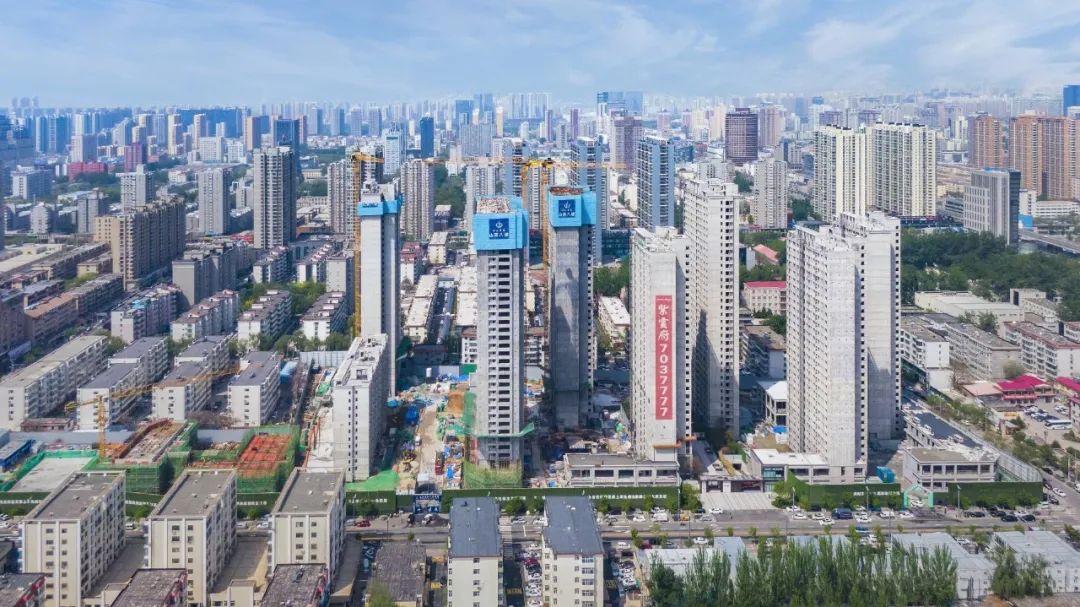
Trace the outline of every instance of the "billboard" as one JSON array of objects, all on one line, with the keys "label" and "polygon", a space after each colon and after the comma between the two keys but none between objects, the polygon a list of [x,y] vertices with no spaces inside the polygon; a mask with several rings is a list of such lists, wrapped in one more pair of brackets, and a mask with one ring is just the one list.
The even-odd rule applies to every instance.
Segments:
[{"label": "billboard", "polygon": [[674,363],[673,344],[674,320],[673,299],[671,295],[657,295],[654,301],[655,391],[654,397],[655,417],[656,421],[668,421],[673,419],[674,398],[673,371]]},{"label": "billboard", "polygon": [[558,199],[558,218],[569,218],[571,219],[576,217],[576,199],[571,198],[567,199]]},{"label": "billboard", "polygon": [[501,217],[499,218],[493,218],[488,220],[488,238],[494,240],[502,240],[510,238],[510,218]]}]

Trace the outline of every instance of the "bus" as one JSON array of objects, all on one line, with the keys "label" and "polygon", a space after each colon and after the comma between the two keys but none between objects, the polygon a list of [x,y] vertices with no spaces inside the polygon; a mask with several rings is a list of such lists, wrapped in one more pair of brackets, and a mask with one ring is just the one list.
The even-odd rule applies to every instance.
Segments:
[{"label": "bus", "polygon": [[1058,430],[1069,430],[1072,426],[1072,421],[1065,419],[1051,417],[1046,419],[1044,423],[1047,429]]}]

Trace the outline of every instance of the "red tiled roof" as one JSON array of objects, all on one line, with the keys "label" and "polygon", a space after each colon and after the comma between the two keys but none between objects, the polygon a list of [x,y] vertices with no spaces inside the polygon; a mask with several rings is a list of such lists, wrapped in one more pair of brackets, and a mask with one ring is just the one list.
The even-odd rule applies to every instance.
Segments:
[{"label": "red tiled roof", "polygon": [[786,289],[786,281],[780,280],[776,280],[774,281],[749,281],[744,283],[744,288],[763,288]]},{"label": "red tiled roof", "polygon": [[766,257],[772,261],[777,261],[779,256],[777,252],[764,244],[760,244],[753,247],[753,250],[757,253],[762,255]]},{"label": "red tiled roof", "polygon": [[1076,393],[1080,393],[1080,382],[1068,377],[1057,377],[1056,380],[1057,383]]},{"label": "red tiled roof", "polygon": [[1004,392],[1013,391],[1031,390],[1040,387],[1047,386],[1046,382],[1036,376],[1026,374],[1018,377],[1012,380],[1003,380],[997,383],[998,388]]}]

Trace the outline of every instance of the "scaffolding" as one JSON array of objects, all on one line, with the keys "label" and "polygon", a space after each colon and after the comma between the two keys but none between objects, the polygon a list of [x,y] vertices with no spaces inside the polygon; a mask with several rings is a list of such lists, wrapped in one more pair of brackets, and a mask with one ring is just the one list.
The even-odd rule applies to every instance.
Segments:
[{"label": "scaffolding", "polygon": [[21,480],[35,468],[40,464],[43,459],[50,458],[87,458],[91,461],[87,464],[86,468],[91,468],[97,460],[97,451],[93,450],[69,450],[44,451],[40,451],[29,458],[25,461],[5,480],[0,485],[0,492],[8,492]]},{"label": "scaffolding", "polygon": [[271,493],[281,489],[295,465],[300,443],[300,428],[294,424],[253,428],[246,431],[241,441],[199,452],[190,464],[191,468],[235,468],[237,472],[237,493]]}]

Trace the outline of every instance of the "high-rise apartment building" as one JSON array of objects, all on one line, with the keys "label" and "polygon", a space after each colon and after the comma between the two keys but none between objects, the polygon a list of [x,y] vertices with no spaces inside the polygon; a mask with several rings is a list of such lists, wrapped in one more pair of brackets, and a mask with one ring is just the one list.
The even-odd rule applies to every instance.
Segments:
[{"label": "high-rise apartment building", "polygon": [[258,150],[253,154],[254,176],[254,248],[262,250],[287,244],[296,238],[296,212],[297,180],[295,151],[288,147],[273,147]]},{"label": "high-rise apartment building", "polygon": [[610,227],[607,175],[608,166],[605,162],[603,146],[595,137],[577,137],[570,145],[571,165],[568,172],[570,185],[583,188],[596,194],[597,211],[593,239],[594,248],[592,258],[594,266],[602,264],[602,232]]},{"label": "high-rise apartment building", "polygon": [[638,216],[639,226],[650,229],[674,225],[675,204],[674,197],[674,149],[673,142],[667,138],[650,135],[639,139],[636,165]]},{"label": "high-rise apartment building", "polygon": [[994,169],[988,168],[971,173],[971,183],[964,189],[962,221],[965,229],[981,232],[987,232],[1004,239],[1011,245],[1019,242],[1018,224],[1019,220],[1019,201],[1021,177],[1020,171],[1013,169]]},{"label": "high-rise apartment building", "polygon": [[227,168],[214,168],[201,171],[196,175],[200,223],[203,233],[207,235],[216,235],[227,234],[230,214],[230,202],[231,171]]},{"label": "high-rise apartment building", "polygon": [[1034,191],[1039,195],[1052,200],[1071,199],[1080,193],[1074,191],[1074,182],[1080,173],[1080,119],[1041,116],[1026,114],[1011,118],[1008,153],[1010,167],[1021,171],[1022,189]]},{"label": "high-rise apartment building", "polygon": [[355,339],[344,359],[338,366],[332,380],[332,426],[328,430],[331,435],[334,468],[343,471],[347,482],[365,481],[378,469],[380,445],[386,430],[386,404],[392,393],[390,370],[394,363],[394,349],[389,345],[386,334],[371,333]]},{"label": "high-rise apartment building", "polygon": [[95,162],[98,158],[98,136],[95,134],[77,134],[72,136],[70,158],[71,162]]},{"label": "high-rise apartment building", "polygon": [[822,220],[831,222],[844,213],[864,214],[869,203],[870,187],[868,136],[865,131],[835,126],[823,126],[814,131],[814,173],[812,206],[815,212]]},{"label": "high-rise apartment building", "polygon": [[546,212],[543,208],[546,189],[555,184],[556,173],[554,164],[549,163],[533,163],[522,169],[523,174],[522,195],[524,207],[529,216],[529,225],[534,226],[534,229],[546,230],[547,226],[542,221]]},{"label": "high-rise apartment building", "polygon": [[1080,84],[1070,84],[1063,86],[1063,97],[1062,114],[1064,115],[1068,115],[1070,107],[1080,107]]},{"label": "high-rise apartment building", "polygon": [[[331,580],[338,570],[343,552],[345,535],[345,477],[340,470],[312,470],[297,468],[292,471],[271,511],[271,549],[268,555],[270,571],[284,565],[319,563],[326,566]],[[296,541],[299,533],[305,541]]]},{"label": "high-rise apartment building", "polygon": [[253,115],[244,117],[243,130],[243,135],[244,149],[249,152],[262,147],[262,136],[270,132],[270,118],[264,115],[256,116]]},{"label": "high-rise apartment building", "polygon": [[129,211],[149,203],[154,199],[153,184],[153,176],[146,172],[143,165],[139,165],[131,172],[119,174],[120,186],[120,202],[122,210]]},{"label": "high-rise apartment building", "polygon": [[484,466],[498,468],[519,466],[523,456],[521,434],[523,423],[525,325],[525,284],[528,259],[528,218],[519,198],[503,197],[479,198],[473,220],[473,233],[476,251],[477,287],[477,369],[473,376],[477,407],[474,432],[476,438],[474,460]]},{"label": "high-rise apartment building", "polygon": [[125,540],[125,476],[123,472],[77,472],[69,477],[21,521],[21,564],[23,572],[39,572],[46,575],[43,606],[48,607],[82,607],[84,601],[122,551]]},{"label": "high-rise apartment building", "polygon": [[187,573],[186,599],[189,605],[210,606],[210,592],[222,575],[236,545],[236,470],[187,470],[176,481],[154,509],[145,522],[147,543],[144,561],[145,568],[160,569],[185,569]]},{"label": "high-rise apartment building", "polygon": [[968,117],[968,133],[969,165],[977,169],[990,168],[1000,168],[1005,166],[1005,158],[1004,141],[1001,122],[993,116],[983,111],[973,116]]},{"label": "high-rise apartment building", "polygon": [[785,129],[786,111],[783,106],[769,105],[760,109],[758,113],[758,147],[762,149],[767,148],[775,148],[778,144]]},{"label": "high-rise apartment building", "polygon": [[758,114],[747,108],[737,108],[725,115],[725,156],[727,161],[739,165],[755,161],[757,157],[758,145]]},{"label": "high-rise apartment building", "polygon": [[892,440],[896,437],[900,402],[900,366],[897,339],[900,303],[900,222],[878,211],[862,217],[844,213],[837,225],[823,225],[817,229],[798,225],[788,240],[787,301],[788,414],[789,444],[796,451],[821,453],[831,465],[844,466],[853,476],[848,480],[862,480],[866,473],[870,440]]},{"label": "high-rise apartment building", "polygon": [[406,135],[399,130],[395,129],[384,133],[382,137],[382,143],[384,156],[383,169],[386,174],[390,175],[397,174],[402,168],[406,160]]},{"label": "high-rise apartment building", "polygon": [[896,217],[914,217],[933,216],[937,214],[936,141],[934,130],[922,125],[893,123],[876,123],[870,129],[870,156],[871,198],[874,207]]},{"label": "high-rise apartment building", "polygon": [[653,231],[638,227],[631,236],[631,295],[630,300],[631,326],[637,328],[631,333],[630,356],[630,393],[633,449],[636,456],[649,461],[676,462],[682,454],[683,441],[692,435],[692,415],[690,403],[690,387],[692,383],[687,366],[686,290],[688,278],[685,269],[689,254],[690,238],[678,235],[674,228],[663,227]]},{"label": "high-rise apartment building", "polygon": [[[385,334],[389,342],[388,348],[392,353],[396,351],[402,335],[400,312],[400,252],[401,248],[399,215],[402,201],[390,188],[367,181],[361,191],[358,209],[361,236],[360,247],[360,306],[361,336]],[[396,364],[390,364],[389,374],[391,391],[396,387]]]},{"label": "high-rise apartment building", "polygon": [[431,158],[435,156],[435,136],[434,119],[430,116],[424,116],[419,119],[418,124],[418,128],[420,140],[420,158]]},{"label": "high-rise apartment building", "polygon": [[465,206],[462,225],[468,229],[472,228],[472,218],[475,211],[477,199],[494,196],[496,192],[499,167],[485,160],[481,160],[476,164],[470,164],[465,167],[465,181],[464,185],[465,197]]},{"label": "high-rise apartment building", "polygon": [[625,175],[630,175],[634,173],[638,156],[638,146],[643,133],[643,128],[641,119],[635,116],[628,116],[624,115],[615,118],[612,122],[611,136],[610,141],[611,161],[616,170]]},{"label": "high-rise apartment building", "polygon": [[514,137],[504,137],[493,142],[493,156],[501,161],[502,170],[500,176],[501,194],[522,197],[522,173],[524,162],[528,155],[526,142],[520,138]]},{"label": "high-rise apartment building", "polygon": [[276,117],[271,122],[271,131],[272,147],[289,147],[294,153],[298,153],[300,147],[306,144],[302,135],[301,120]]},{"label": "high-rise apartment building", "polygon": [[782,158],[771,157],[755,162],[754,189],[754,198],[751,204],[752,223],[764,229],[783,229],[787,227],[788,194],[787,173],[787,164]]},{"label": "high-rise apartment building", "polygon": [[691,381],[689,402],[693,403],[694,423],[712,430],[724,429],[733,437],[739,436],[739,312],[738,249],[739,199],[737,185],[718,179],[694,179],[686,181],[685,208],[685,233],[689,241],[687,262],[685,298],[687,371]]},{"label": "high-rise apartment building", "polygon": [[435,187],[434,164],[422,159],[412,159],[404,167],[404,203],[400,212],[404,238],[418,242],[428,242],[434,229],[434,213]]},{"label": "high-rise apartment building", "polygon": [[129,286],[150,274],[168,266],[172,260],[183,252],[186,230],[184,199],[176,198],[145,205],[117,215],[100,216],[95,219],[94,240],[110,243],[112,254],[112,273],[120,275]]},{"label": "high-rise apartment building", "polygon": [[348,219],[350,214],[355,215],[355,198],[353,185],[352,162],[349,158],[327,164],[327,194],[330,211],[330,221],[331,231],[335,234],[352,234],[348,227],[351,223]]},{"label": "high-rise apartment building", "polygon": [[547,242],[549,264],[547,294],[548,328],[551,376],[550,390],[555,407],[555,421],[558,427],[570,430],[581,427],[587,421],[593,382],[596,337],[593,321],[593,242],[598,212],[595,192],[572,186],[556,186],[548,189],[547,199],[550,230]]}]

